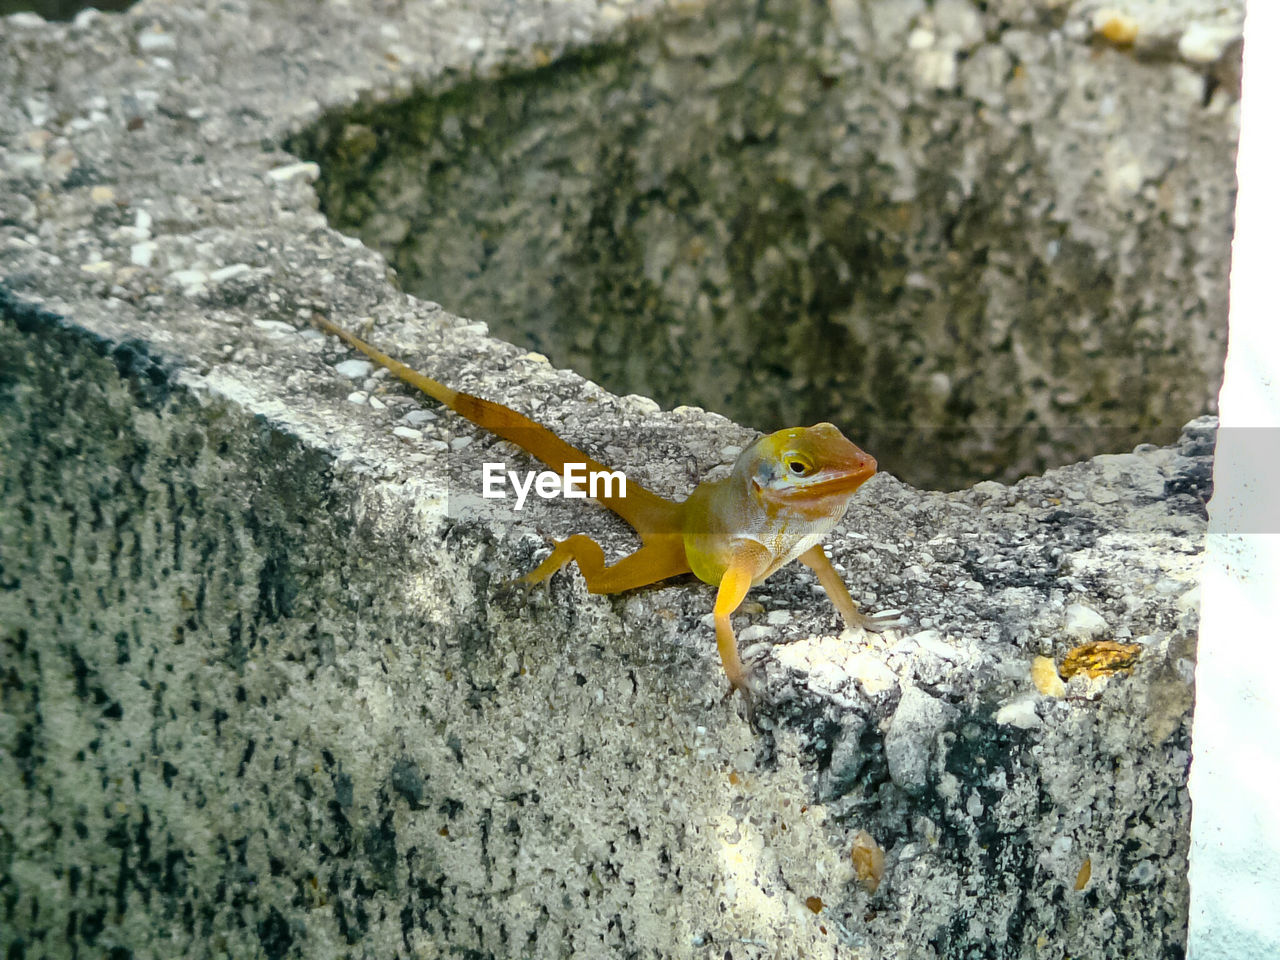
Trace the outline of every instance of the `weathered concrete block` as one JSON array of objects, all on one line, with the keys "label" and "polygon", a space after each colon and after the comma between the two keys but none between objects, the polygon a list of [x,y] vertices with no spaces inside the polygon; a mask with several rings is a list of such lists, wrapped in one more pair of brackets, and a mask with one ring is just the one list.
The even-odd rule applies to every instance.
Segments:
[{"label": "weathered concrete block", "polygon": [[[871,955],[963,955],[981,942],[1012,956],[1043,937],[1095,956],[1155,956],[1180,944],[1185,916],[1186,770],[1196,564],[1206,446],[1189,434],[1183,451],[1148,449],[1133,461],[1164,478],[1166,494],[1140,493],[1108,467],[1085,463],[1039,480],[952,496],[915,493],[885,476],[871,483],[833,549],[862,595],[909,609],[912,629],[884,640],[829,636],[835,620],[805,575],[781,574],[765,593],[767,704],[760,737],[721,698],[724,686],[705,620],[708,591],[682,584],[610,600],[587,597],[572,580],[527,600],[494,598],[497,584],[527,567],[535,539],[505,525],[453,519],[433,477],[440,468],[392,437],[393,419],[347,402],[340,374],[323,372],[327,346],[292,335],[269,362],[197,374],[141,347],[96,336],[5,297],[4,564],[6,942],[25,956],[70,956],[73,947],[198,956],[583,955],[698,955],[702,945],[759,942],[786,956],[834,956],[841,942]],[[1031,655],[1063,652],[1069,605],[1087,602],[1106,621],[1108,637],[1137,641],[1144,654],[1132,676],[1069,684],[1067,700],[1038,697],[1028,675]],[[865,829],[888,856],[883,881],[870,895],[851,858],[852,837]],[[895,769],[895,750],[913,756],[908,779]],[[290,395],[289,369],[306,376],[307,390]],[[635,432],[639,449],[667,431]],[[442,437],[468,428],[437,420]],[[1073,889],[1087,860],[1093,878]]]},{"label": "weathered concrete block", "polygon": [[[8,957],[775,956],[1169,956],[1181,953],[1186,919],[1187,758],[1198,562],[1213,424],[1193,423],[1176,445],[1080,463],[1009,486],[986,482],[959,494],[920,493],[884,474],[863,488],[831,550],[862,602],[907,610],[909,627],[880,639],[843,634],[808,573],[790,569],[765,585],[742,633],[766,684],[759,734],[724,699],[703,586],[683,582],[612,598],[589,597],[573,574],[525,597],[501,588],[530,566],[546,535],[588,532],[619,553],[630,539],[602,510],[536,503],[520,514],[465,498],[483,462],[516,454],[370,370],[308,328],[314,311],[369,329],[380,344],[442,378],[521,408],[663,494],[683,493],[751,435],[720,417],[613,396],[485,334],[484,326],[394,290],[383,258],[326,226],[309,185],[317,170],[278,149],[286,134],[358,95],[398,97],[412,85],[609,36],[617,11],[596,5],[408,7],[395,22],[335,4],[298,19],[278,6],[225,2],[176,8],[154,5],[40,29],[25,19],[0,33],[0,229],[0,940]],[[1066,654],[1083,623],[1093,636],[1138,645],[1133,672],[1069,679],[1065,697],[1043,696],[1031,681],[1031,658]],[[887,739],[916,736],[903,777]],[[963,34],[965,10],[938,8]]]}]

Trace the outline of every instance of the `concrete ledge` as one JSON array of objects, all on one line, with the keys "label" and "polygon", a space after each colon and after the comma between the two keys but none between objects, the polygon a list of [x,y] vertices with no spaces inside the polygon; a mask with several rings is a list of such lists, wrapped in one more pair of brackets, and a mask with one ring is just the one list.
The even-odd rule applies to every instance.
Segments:
[{"label": "concrete ledge", "polygon": [[[304,167],[275,148],[288,129],[359,93],[498,62],[512,48],[558,50],[609,30],[608,10],[590,2],[511,17],[506,6],[407,12],[393,41],[381,21],[337,5],[296,23],[272,6],[144,7],[53,28],[7,22],[0,38],[0,72],[17,95],[0,107],[5,182],[0,190],[0,744],[0,944],[9,956],[373,957],[752,956],[1170,956],[1185,943],[1188,737],[1198,568],[1213,424],[1193,423],[1176,446],[1094,459],[1010,486],[988,483],[958,494],[920,493],[884,475],[865,487],[830,550],[864,603],[908,610],[910,628],[882,639],[833,635],[836,620],[806,572],[778,574],[742,623],[767,678],[765,731],[755,735],[723,695],[702,586],[683,583],[602,600],[569,575],[523,600],[497,588],[529,566],[545,535],[586,531],[621,552],[627,533],[596,508],[460,513],[455,479],[494,454],[494,441],[419,399],[378,376],[348,378],[335,367],[350,356],[306,328],[311,310],[372,327],[379,344],[459,385],[520,407],[665,494],[682,493],[750,435],[720,418],[610,395],[389,284],[383,259],[324,226]],[[1137,644],[1134,670],[1035,685],[1031,664],[1094,639]]]},{"label": "concrete ledge", "polygon": [[[833,552],[862,595],[908,608],[914,627],[884,640],[829,635],[834,619],[807,576],[791,570],[769,584],[745,637],[766,640],[767,731],[757,738],[722,696],[724,685],[707,626],[708,590],[686,583],[603,601],[567,579],[522,604],[493,599],[496,583],[527,567],[535,539],[505,525],[452,519],[425,469],[323,364],[330,347],[289,333],[274,362],[200,376],[4,299],[6,384],[4,577],[6,770],[9,903],[5,928],[35,956],[106,944],[148,955],[428,955],[447,946],[495,956],[698,952],[697,943],[768,942],[801,956],[834,956],[840,942],[881,956],[904,944],[956,957],[977,941],[1016,945],[1052,933],[1074,953],[1151,955],[1181,941],[1185,919],[1186,769],[1202,496],[1212,427],[1191,430],[1181,447],[1095,460],[1008,488],[990,484],[962,495],[921,494],[881,476],[859,497]],[[1061,699],[1036,692],[1029,661],[1097,636],[1138,643],[1143,653],[1132,676],[1072,680]],[[888,858],[879,890],[869,894],[850,854],[864,830]],[[329,382],[313,389],[310,419],[285,388],[288,368]],[[609,520],[582,510],[587,528]],[[445,435],[473,432],[450,419]]]}]

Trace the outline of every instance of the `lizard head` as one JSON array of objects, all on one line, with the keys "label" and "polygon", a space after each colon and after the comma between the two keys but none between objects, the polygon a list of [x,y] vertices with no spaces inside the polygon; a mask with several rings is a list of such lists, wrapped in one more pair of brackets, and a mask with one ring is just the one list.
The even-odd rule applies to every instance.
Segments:
[{"label": "lizard head", "polygon": [[843,513],[844,506],[854,491],[876,472],[876,461],[846,438],[832,423],[820,423],[808,428],[787,428],[761,438],[743,455],[751,458],[750,480],[762,498],[773,505],[816,514]]}]

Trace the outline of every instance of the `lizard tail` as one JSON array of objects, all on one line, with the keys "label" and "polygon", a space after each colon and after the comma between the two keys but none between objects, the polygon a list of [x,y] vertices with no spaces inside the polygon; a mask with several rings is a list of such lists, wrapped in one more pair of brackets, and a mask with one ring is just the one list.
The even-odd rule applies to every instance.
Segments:
[{"label": "lizard tail", "polygon": [[457,406],[459,397],[466,396],[438,381],[419,373],[401,362],[378,350],[352,333],[340,327],[322,315],[313,312],[312,321],[323,331],[337,337],[391,372],[398,378],[414,386],[434,399],[467,417]]},{"label": "lizard tail", "polygon": [[[608,467],[561,439],[548,428],[506,406],[455,390],[391,357],[319,314],[313,314],[313,322],[322,330],[337,337],[388,370],[393,374],[477,425],[517,445],[557,472],[563,473],[567,464],[583,464],[589,472],[610,472]],[[623,495],[597,495],[596,499],[628,522],[641,534],[669,532],[679,527],[680,506],[627,479]]]}]

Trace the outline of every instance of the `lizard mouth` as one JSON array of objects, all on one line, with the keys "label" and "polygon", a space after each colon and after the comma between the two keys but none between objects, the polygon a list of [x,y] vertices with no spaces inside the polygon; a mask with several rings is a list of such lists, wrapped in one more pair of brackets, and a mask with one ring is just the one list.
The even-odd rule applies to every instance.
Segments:
[{"label": "lizard mouth", "polygon": [[815,482],[795,491],[798,494],[824,496],[840,494],[850,494],[873,476],[876,472],[877,467],[874,460],[867,458],[870,463],[865,463],[854,469]]},{"label": "lizard mouth", "polygon": [[765,497],[779,503],[795,504],[815,501],[819,502],[838,497],[847,497],[876,473],[876,464],[874,459],[865,457],[846,469],[834,471],[828,476],[812,479],[807,483],[790,487],[766,489]]},{"label": "lizard mouth", "polygon": [[806,491],[821,496],[841,494],[848,495],[872,477],[877,472],[877,462],[873,457],[854,445],[846,442],[849,448],[835,463],[829,463],[814,481],[806,486]]}]

